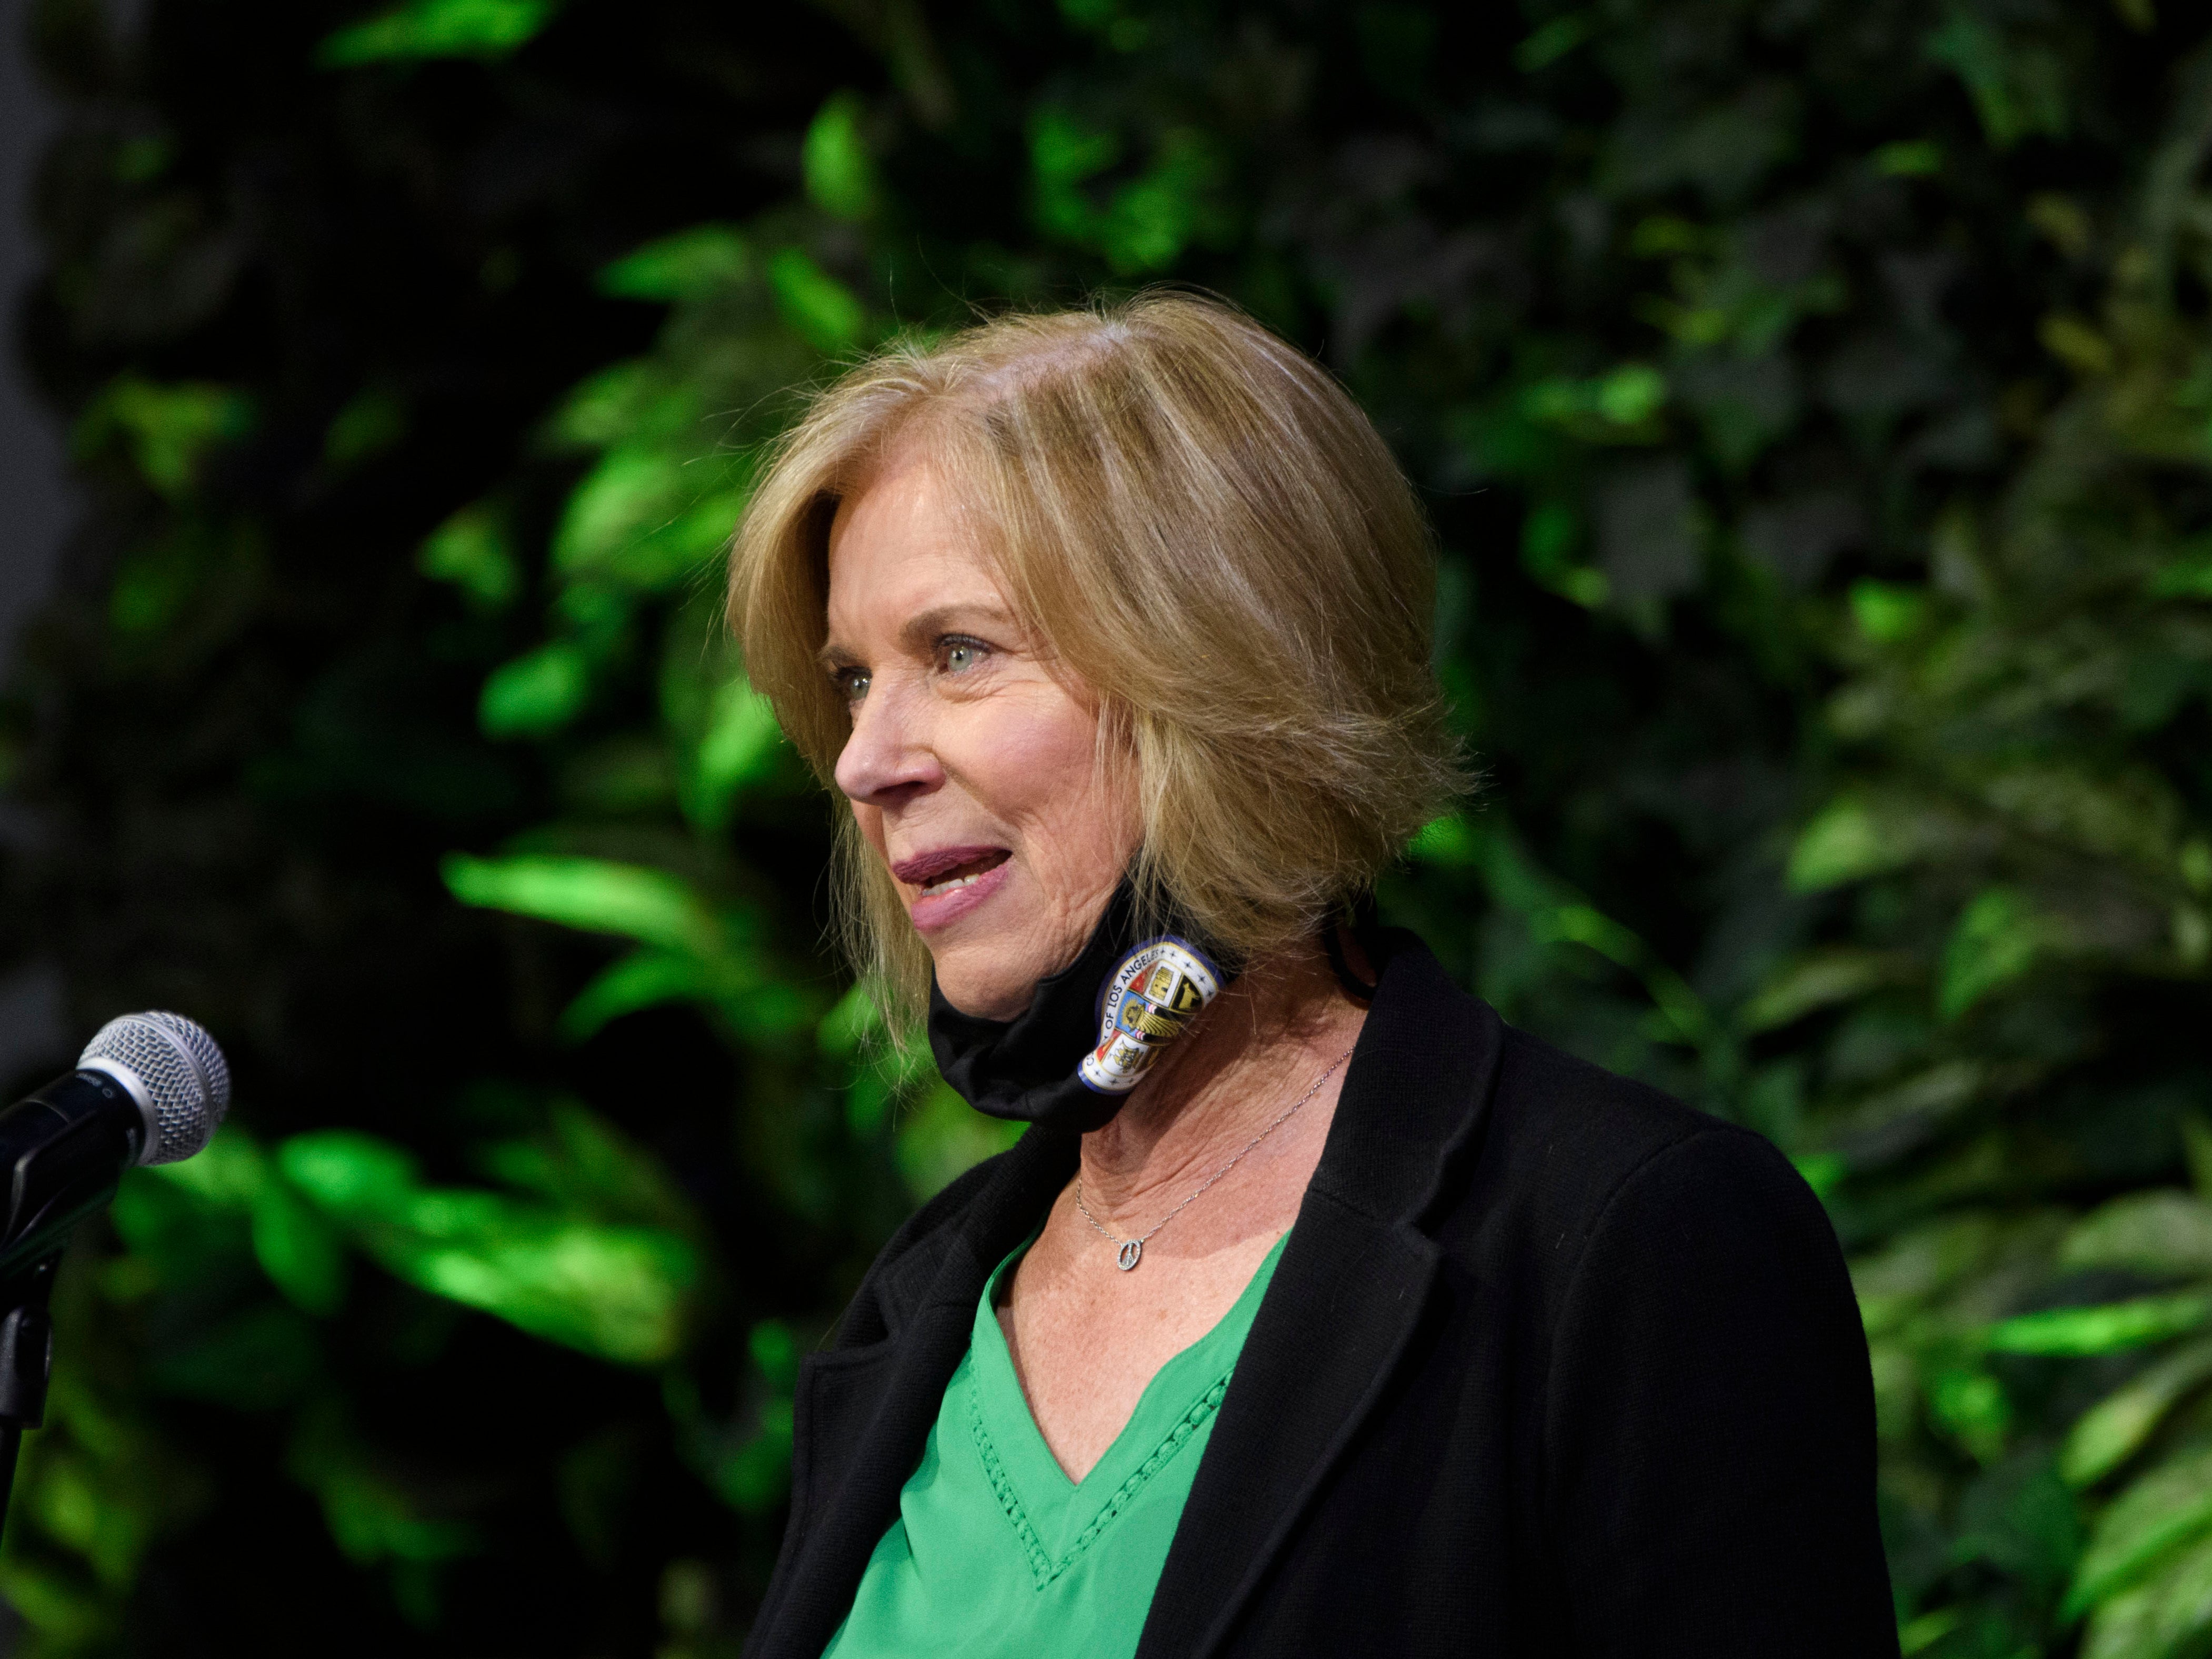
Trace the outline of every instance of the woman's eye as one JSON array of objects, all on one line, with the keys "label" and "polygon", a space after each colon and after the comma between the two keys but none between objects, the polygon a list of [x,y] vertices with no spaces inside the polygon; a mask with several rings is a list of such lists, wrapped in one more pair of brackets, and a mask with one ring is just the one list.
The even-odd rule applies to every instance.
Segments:
[{"label": "woman's eye", "polygon": [[867,690],[871,678],[867,671],[848,667],[839,672],[832,678],[839,693],[848,702],[857,702],[864,697]]},{"label": "woman's eye", "polygon": [[988,649],[978,641],[962,640],[949,640],[941,647],[941,660],[946,672],[956,674],[966,672],[981,661]]}]

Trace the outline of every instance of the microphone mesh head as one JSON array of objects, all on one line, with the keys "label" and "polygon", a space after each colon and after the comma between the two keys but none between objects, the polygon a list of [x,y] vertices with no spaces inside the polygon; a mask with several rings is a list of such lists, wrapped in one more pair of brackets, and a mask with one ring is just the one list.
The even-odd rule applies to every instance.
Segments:
[{"label": "microphone mesh head", "polygon": [[227,1112],[231,1091],[227,1061],[212,1037],[195,1022],[168,1012],[149,1012],[120,1016],[102,1027],[83,1050],[79,1066],[125,1070],[140,1083],[150,1108],[153,1131],[139,1161],[147,1165],[176,1161],[197,1152],[208,1142]]}]

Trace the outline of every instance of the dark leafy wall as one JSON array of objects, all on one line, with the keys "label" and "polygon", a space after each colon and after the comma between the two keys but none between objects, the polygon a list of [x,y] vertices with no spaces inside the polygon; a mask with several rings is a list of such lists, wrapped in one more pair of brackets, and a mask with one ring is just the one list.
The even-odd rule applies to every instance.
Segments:
[{"label": "dark leafy wall", "polygon": [[74,438],[90,507],[4,716],[6,951],[59,967],[76,1024],[172,1005],[214,1028],[239,1073],[234,1126],[193,1162],[137,1175],[65,1269],[53,1422],[33,1440],[0,1572],[32,1651],[701,1655],[734,1650],[778,1536],[793,1369],[904,1210],[1000,1139],[927,1073],[895,1062],[819,938],[829,815],[717,630],[714,567],[762,445],[836,365],[894,332],[1168,280],[1222,292],[1325,358],[1373,411],[1427,499],[1443,549],[1437,659],[1488,787],[1419,837],[1382,896],[1511,1019],[1772,1135],[1822,1193],[1855,1262],[1882,1407],[1885,1519],[1908,1652],[2179,1656],[2212,1640],[2212,1085],[2203,1036],[2212,950],[2212,58],[2189,9],[2140,0],[1605,0],[1588,7],[852,1],[745,11],[665,0],[418,0],[389,13],[242,0],[150,0],[125,33],[95,0],[38,0],[35,46],[71,115],[41,179],[50,264],[18,336]]}]

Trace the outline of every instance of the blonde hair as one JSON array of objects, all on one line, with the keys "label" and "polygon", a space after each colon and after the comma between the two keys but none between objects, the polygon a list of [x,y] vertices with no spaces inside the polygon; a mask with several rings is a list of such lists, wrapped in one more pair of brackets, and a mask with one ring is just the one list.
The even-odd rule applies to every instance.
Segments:
[{"label": "blonde hair", "polygon": [[[938,477],[963,508],[1010,601],[1057,664],[1099,700],[1102,753],[1128,767],[1142,829],[1134,874],[1146,902],[1176,906],[1227,950],[1256,959],[1310,935],[1369,887],[1417,830],[1469,783],[1429,664],[1433,556],[1425,518],[1387,447],[1347,392],[1321,367],[1225,303],[1157,290],[1087,311],[1003,316],[939,341],[895,343],[820,393],[770,457],[732,545],[729,608],[750,678],[825,785],[850,729],[848,708],[817,659],[826,635],[827,538],[838,501],[861,488],[894,440],[918,439]],[[926,1001],[930,963],[890,877],[846,816],[839,843],[840,932],[858,969],[880,984],[895,1029]]]}]

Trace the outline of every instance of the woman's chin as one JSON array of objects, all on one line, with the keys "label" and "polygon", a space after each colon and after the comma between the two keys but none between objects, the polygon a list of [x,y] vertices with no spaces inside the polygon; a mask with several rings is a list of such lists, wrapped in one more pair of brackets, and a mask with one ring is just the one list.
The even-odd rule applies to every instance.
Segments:
[{"label": "woman's chin", "polygon": [[954,1009],[972,1018],[1005,1022],[1012,1020],[1027,1010],[1035,995],[1038,978],[1008,975],[1005,955],[992,952],[987,943],[953,948],[936,957],[935,964],[937,989]]}]

